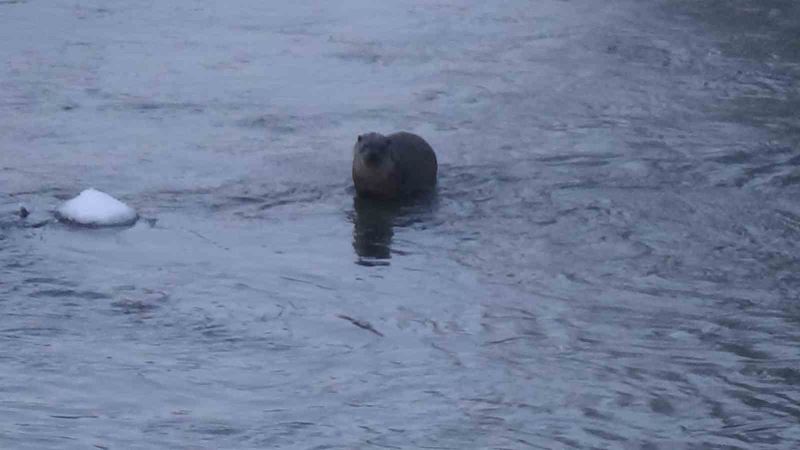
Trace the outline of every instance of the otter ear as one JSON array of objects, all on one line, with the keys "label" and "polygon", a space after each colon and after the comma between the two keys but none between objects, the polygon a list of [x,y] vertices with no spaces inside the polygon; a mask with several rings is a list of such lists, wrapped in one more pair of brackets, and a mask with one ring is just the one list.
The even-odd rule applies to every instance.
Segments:
[{"label": "otter ear", "polygon": [[357,140],[357,142],[361,142],[362,140],[362,135],[358,135]]}]

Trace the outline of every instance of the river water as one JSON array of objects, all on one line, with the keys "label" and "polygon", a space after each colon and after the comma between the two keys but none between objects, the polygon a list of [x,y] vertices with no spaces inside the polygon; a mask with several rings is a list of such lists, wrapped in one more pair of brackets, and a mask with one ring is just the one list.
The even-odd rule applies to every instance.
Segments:
[{"label": "river water", "polygon": [[[800,446],[800,99],[800,3],[789,0],[452,1],[374,2],[365,0],[272,2],[8,0],[0,2],[0,449],[248,449],[465,448],[788,449]],[[387,205],[355,200],[349,175],[352,143],[359,132],[402,130],[424,135],[440,156],[438,195],[409,204]],[[77,229],[52,221],[53,209],[88,186],[108,192],[137,208],[143,219],[126,229]],[[14,214],[22,203],[33,213],[24,220]]]}]

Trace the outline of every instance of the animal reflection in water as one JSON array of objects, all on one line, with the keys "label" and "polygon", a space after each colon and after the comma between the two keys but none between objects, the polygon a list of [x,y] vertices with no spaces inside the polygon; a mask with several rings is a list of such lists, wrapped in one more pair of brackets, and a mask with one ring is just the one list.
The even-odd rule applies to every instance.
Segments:
[{"label": "animal reflection in water", "polygon": [[428,220],[435,207],[436,201],[435,192],[423,196],[401,201],[391,201],[379,200],[357,196],[354,197],[352,220],[354,225],[353,236],[353,247],[358,258],[357,264],[367,266],[374,266],[389,265],[389,259],[400,251],[392,248],[395,227],[408,227]]}]

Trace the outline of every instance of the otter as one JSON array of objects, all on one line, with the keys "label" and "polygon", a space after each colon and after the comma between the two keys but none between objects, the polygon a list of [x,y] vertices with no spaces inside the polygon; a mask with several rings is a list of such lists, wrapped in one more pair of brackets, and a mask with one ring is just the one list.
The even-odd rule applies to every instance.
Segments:
[{"label": "otter", "polygon": [[430,145],[418,135],[407,132],[398,132],[387,136],[376,133],[369,133],[358,136],[354,148],[352,175],[355,188],[359,196],[386,199],[406,198],[432,190],[436,187],[438,166],[436,155]]}]

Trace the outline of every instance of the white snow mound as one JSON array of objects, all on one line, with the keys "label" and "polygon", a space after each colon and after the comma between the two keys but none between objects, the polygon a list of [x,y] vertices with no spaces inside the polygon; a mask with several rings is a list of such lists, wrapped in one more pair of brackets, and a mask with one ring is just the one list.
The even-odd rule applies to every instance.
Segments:
[{"label": "white snow mound", "polygon": [[91,226],[120,226],[133,224],[138,219],[138,215],[133,208],[103,192],[91,188],[83,191],[76,197],[67,201],[58,208],[57,213],[59,219],[80,225]]}]

